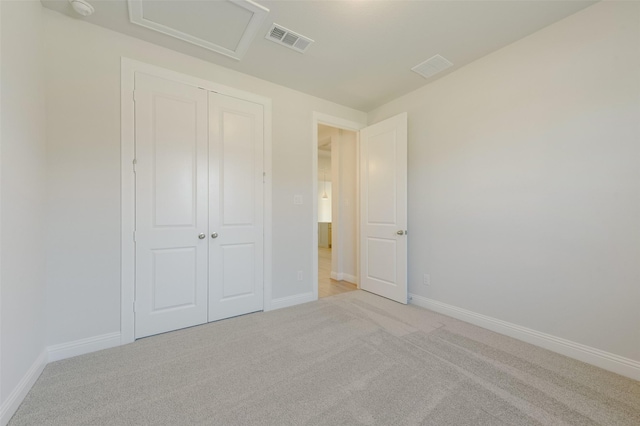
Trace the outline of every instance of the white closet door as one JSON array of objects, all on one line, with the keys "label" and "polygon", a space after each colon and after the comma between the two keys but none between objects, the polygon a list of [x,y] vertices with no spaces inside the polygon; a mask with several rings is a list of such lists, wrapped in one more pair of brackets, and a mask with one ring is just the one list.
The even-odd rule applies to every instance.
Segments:
[{"label": "white closet door", "polygon": [[207,322],[207,285],[208,261],[207,210],[208,206],[207,181],[208,166],[207,161],[207,92],[194,87],[140,73],[135,78],[136,196],[136,274],[135,337],[138,338]]},{"label": "white closet door", "polygon": [[360,219],[361,233],[361,279],[360,284],[362,289],[396,301],[407,304],[407,142],[407,114],[404,113],[360,130],[360,178],[361,215]]},{"label": "white closet door", "polygon": [[209,98],[209,239],[210,248],[209,321],[217,320],[262,310],[263,306],[263,115],[262,105],[211,92]]}]

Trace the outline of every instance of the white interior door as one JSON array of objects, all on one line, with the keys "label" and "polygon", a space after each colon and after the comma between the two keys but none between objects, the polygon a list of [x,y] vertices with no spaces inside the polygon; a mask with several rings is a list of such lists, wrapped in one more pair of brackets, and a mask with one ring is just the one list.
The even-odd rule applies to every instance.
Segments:
[{"label": "white interior door", "polygon": [[360,261],[361,279],[360,284],[362,289],[405,304],[407,304],[407,119],[407,113],[399,115],[360,130],[360,229]]},{"label": "white interior door", "polygon": [[263,306],[263,147],[263,105],[215,93],[209,93],[209,190],[210,196],[209,235],[210,253],[209,322],[221,319],[262,310]]},{"label": "white interior door", "polygon": [[138,338],[207,322],[207,281],[208,267],[207,210],[208,206],[207,183],[207,91],[198,88],[144,74],[136,73],[135,80],[136,199],[136,234],[135,338]]}]

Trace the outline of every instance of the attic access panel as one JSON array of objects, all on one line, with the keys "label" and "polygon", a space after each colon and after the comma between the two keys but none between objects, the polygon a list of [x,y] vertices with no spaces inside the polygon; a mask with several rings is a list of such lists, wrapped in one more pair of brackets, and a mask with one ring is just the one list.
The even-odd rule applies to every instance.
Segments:
[{"label": "attic access panel", "polygon": [[130,21],[135,24],[182,40],[230,57],[239,60],[243,57],[269,11],[270,10],[250,0],[223,0],[213,1],[191,0],[128,0]]}]

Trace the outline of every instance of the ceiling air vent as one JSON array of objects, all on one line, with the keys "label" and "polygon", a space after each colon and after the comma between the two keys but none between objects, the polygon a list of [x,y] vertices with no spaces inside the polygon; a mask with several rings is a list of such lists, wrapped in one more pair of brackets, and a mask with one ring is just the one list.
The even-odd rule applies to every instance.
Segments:
[{"label": "ceiling air vent", "polygon": [[267,33],[266,37],[267,39],[295,50],[301,53],[304,53],[313,41],[312,39],[305,37],[286,28],[275,23],[274,23]]},{"label": "ceiling air vent", "polygon": [[425,78],[429,78],[442,71],[452,66],[454,64],[445,58],[438,54],[411,68],[411,70],[421,75]]}]

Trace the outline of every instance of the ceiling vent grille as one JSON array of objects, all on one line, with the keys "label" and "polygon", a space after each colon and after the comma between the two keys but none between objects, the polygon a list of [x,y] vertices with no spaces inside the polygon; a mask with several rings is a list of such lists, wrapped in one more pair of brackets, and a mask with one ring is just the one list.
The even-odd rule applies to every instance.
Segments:
[{"label": "ceiling vent grille", "polygon": [[274,23],[267,33],[266,37],[267,39],[302,53],[304,53],[314,41],[307,37],[303,36],[275,23]]},{"label": "ceiling vent grille", "polygon": [[421,75],[425,78],[429,78],[442,71],[452,66],[454,64],[445,58],[438,54],[411,68],[411,70]]}]

